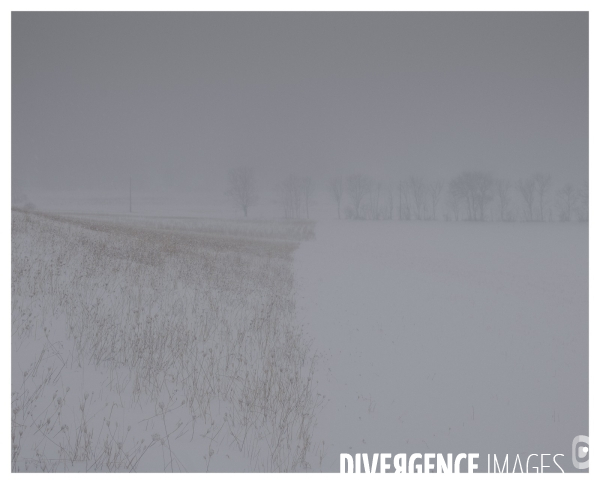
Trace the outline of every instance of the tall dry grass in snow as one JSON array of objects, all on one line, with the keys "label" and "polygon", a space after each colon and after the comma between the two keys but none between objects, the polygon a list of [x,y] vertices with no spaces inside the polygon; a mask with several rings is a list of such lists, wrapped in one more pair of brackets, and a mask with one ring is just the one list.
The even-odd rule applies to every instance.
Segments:
[{"label": "tall dry grass in snow", "polygon": [[312,236],[312,225],[305,223],[197,222],[144,220],[90,219],[12,211],[12,471],[306,471],[320,458],[311,437],[323,396],[316,393],[313,377],[317,360],[302,327],[296,325],[292,267],[292,254],[299,240]]}]

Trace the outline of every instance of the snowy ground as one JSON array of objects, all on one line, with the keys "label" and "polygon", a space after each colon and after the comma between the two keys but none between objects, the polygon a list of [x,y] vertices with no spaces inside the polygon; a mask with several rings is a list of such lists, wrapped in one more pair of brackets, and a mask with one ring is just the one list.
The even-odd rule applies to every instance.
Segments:
[{"label": "snowy ground", "polygon": [[316,225],[316,239],[303,243],[295,254],[299,322],[306,323],[325,355],[317,383],[328,403],[320,415],[314,439],[325,447],[322,471],[339,471],[339,453],[479,452],[483,459],[486,453],[509,454],[511,468],[515,454],[561,453],[564,470],[571,470],[571,441],[578,434],[588,434],[588,292],[587,226],[574,224],[474,224],[324,221]]},{"label": "snowy ground", "polygon": [[[282,214],[270,199],[251,211],[251,221],[241,221],[235,208],[220,200],[139,197],[130,216],[127,201],[102,194],[95,198],[37,197],[37,209],[68,213],[71,222],[13,215],[13,409],[18,408],[13,427],[21,470],[304,470],[339,471],[339,453],[478,452],[484,465],[486,453],[517,455],[564,453],[563,468],[570,470],[571,439],[588,431],[588,226],[581,224],[490,224],[334,220],[335,206],[318,204],[310,210],[318,220],[312,240],[312,225],[273,221]],[[153,368],[121,368],[107,361],[122,350],[102,348],[103,337],[92,332],[95,317],[115,343],[131,324],[139,324],[138,307],[153,321],[149,341],[172,334],[175,326],[194,333],[197,314],[208,314],[223,326],[203,325],[212,342],[199,348],[247,355],[247,364],[222,369],[228,376],[222,380],[215,362],[211,376],[201,376],[202,383],[221,386],[206,392],[196,389],[183,399],[169,392],[186,388],[185,380],[215,359],[207,355],[187,366],[193,347],[183,339],[171,345],[167,360],[178,355],[171,382],[146,381],[147,395],[131,389],[141,373],[152,374]],[[280,433],[291,446],[277,449],[269,439],[282,420],[274,405],[261,425],[240,394],[266,402],[273,400],[264,394],[265,382],[273,389],[294,375],[294,358],[305,359],[298,386],[281,395],[293,417]],[[247,328],[240,315],[258,315],[269,301],[282,306],[278,314],[269,315],[271,346],[285,364],[272,364],[271,352],[257,351],[250,338],[241,346],[237,336]],[[53,453],[74,458],[70,465],[47,459]],[[42,350],[45,370],[30,377]],[[82,438],[84,412],[94,435]],[[311,381],[309,355],[320,353]],[[246,422],[228,420],[233,413],[245,411]],[[290,354],[287,335],[295,335],[298,345]],[[252,382],[244,385],[246,368],[253,372]],[[252,445],[238,442],[248,431]],[[309,412],[309,426],[302,424],[301,414]],[[77,342],[69,322],[81,332]],[[292,448],[299,443],[305,446],[305,454]],[[19,436],[19,425],[30,427]],[[117,427],[102,427],[107,419]],[[173,409],[183,401],[190,407]],[[291,437],[301,427],[305,434]]]},{"label": "snowy ground", "polygon": [[291,254],[299,241],[312,236],[311,222],[253,222],[92,216],[80,217],[12,211],[12,393],[11,438],[13,471],[236,471],[298,471],[310,469],[310,463],[319,459],[311,439],[321,398],[314,390],[314,361],[310,339],[296,320]]}]

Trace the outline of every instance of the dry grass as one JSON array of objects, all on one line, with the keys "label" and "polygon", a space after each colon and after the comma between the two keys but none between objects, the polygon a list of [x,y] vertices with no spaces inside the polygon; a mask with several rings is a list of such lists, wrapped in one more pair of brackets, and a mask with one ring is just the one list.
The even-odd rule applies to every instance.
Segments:
[{"label": "dry grass", "polygon": [[217,222],[193,223],[186,228],[182,219],[157,225],[146,220],[85,219],[78,217],[30,213],[12,210],[12,471],[146,471],[228,470],[289,471],[309,470],[315,451],[311,438],[322,397],[314,392],[313,376],[317,359],[302,328],[296,325],[291,257],[298,241],[312,236],[312,224],[290,224]]}]

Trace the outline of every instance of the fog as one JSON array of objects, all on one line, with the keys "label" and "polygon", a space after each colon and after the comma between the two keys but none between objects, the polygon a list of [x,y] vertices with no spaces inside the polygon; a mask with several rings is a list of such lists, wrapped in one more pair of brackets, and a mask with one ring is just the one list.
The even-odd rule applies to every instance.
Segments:
[{"label": "fog", "polygon": [[549,172],[558,186],[563,182],[582,184],[587,172],[588,144],[588,14],[582,13],[36,13],[12,13],[12,180],[28,193],[62,191],[127,192],[130,176],[135,189],[149,193],[222,192],[227,189],[227,170],[241,164],[254,166],[261,191],[269,190],[291,173],[315,178],[321,191],[330,176],[364,172],[378,179],[393,180],[411,176],[435,177],[447,181],[463,169],[479,169],[516,180],[538,171]]},{"label": "fog", "polygon": [[402,471],[430,471],[429,457],[442,455],[460,471],[494,472],[579,472],[589,467],[589,334],[588,13],[25,13],[12,13],[11,382],[11,470],[15,472],[338,472],[362,453],[365,465],[385,471],[384,455],[411,456]]}]

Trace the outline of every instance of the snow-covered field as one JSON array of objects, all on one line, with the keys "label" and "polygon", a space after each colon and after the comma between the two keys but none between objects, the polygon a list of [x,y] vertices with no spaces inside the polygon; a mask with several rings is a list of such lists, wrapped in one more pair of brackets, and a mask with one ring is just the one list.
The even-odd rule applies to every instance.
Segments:
[{"label": "snow-covered field", "polygon": [[295,254],[295,271],[299,289],[298,305],[299,321],[306,323],[325,355],[317,377],[326,401],[314,438],[325,445],[324,471],[339,471],[339,453],[377,453],[480,452],[480,464],[487,468],[486,453],[508,454],[511,470],[516,454],[564,453],[560,461],[566,471],[571,470],[571,442],[576,435],[588,433],[588,225],[568,224],[498,224],[332,221],[317,224],[315,240],[303,243]]},{"label": "snow-covered field", "polygon": [[56,204],[53,208],[70,214],[39,214],[12,211],[12,405],[13,471],[339,471],[339,453],[471,452],[504,454],[561,453],[567,471],[573,436],[588,433],[588,226],[581,224],[471,224],[465,223],[331,220],[326,215],[317,223],[258,220],[242,221],[209,210],[200,218],[174,209],[165,213],[128,215],[126,210],[99,210],[92,200],[88,207]]},{"label": "snow-covered field", "polygon": [[312,223],[222,222],[191,223],[183,230],[181,220],[164,221],[158,228],[156,218],[125,220],[121,217],[78,217],[12,211],[12,466],[15,471],[305,471],[318,458],[311,437],[322,398],[314,391],[315,354],[309,338],[296,320],[291,254],[299,241],[312,237]]}]

